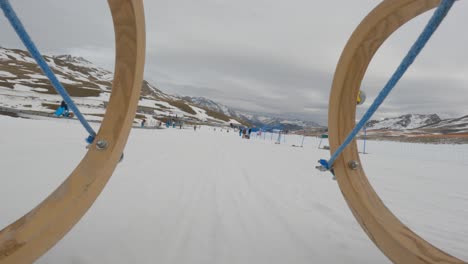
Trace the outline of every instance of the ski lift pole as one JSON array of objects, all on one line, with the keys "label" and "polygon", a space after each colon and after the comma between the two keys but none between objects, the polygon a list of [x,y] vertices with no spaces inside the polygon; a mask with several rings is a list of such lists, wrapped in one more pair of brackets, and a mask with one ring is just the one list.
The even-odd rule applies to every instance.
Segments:
[{"label": "ski lift pole", "polygon": [[363,150],[363,154],[366,154],[366,143],[367,135],[366,124],[363,129],[364,129],[364,135]]}]

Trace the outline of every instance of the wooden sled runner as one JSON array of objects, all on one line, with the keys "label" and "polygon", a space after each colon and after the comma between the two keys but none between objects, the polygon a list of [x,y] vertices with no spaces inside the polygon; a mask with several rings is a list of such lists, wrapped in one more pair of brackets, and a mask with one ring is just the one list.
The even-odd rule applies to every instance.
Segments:
[{"label": "wooden sled runner", "polygon": [[13,264],[32,263],[52,247],[75,225],[91,206],[111,176],[123,152],[135,115],[139,98],[143,75],[145,55],[145,26],[143,4],[143,0],[108,0],[114,23],[116,43],[116,55],[115,72],[111,96],[102,125],[94,143],[78,166],[72,173],[50,196],[24,216],[0,231],[0,264]]},{"label": "wooden sled runner", "polygon": [[[342,54],[335,73],[330,100],[329,117],[329,129],[331,152],[333,154],[343,142],[355,125],[356,101],[363,77],[372,58],[384,41],[394,32],[407,22],[421,14],[436,7],[441,0],[385,0],[378,6],[362,21],[349,40]],[[383,203],[370,184],[360,162],[356,141],[347,147],[334,164],[334,171],[343,195],[357,220],[368,235],[384,254],[395,263],[425,264],[430,263],[466,263],[435,247],[413,232],[398,219]]]}]

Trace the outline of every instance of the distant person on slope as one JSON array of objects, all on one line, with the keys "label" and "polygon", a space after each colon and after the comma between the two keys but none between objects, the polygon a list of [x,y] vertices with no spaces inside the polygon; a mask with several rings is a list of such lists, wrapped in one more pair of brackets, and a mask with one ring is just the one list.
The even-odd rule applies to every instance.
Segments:
[{"label": "distant person on slope", "polygon": [[68,106],[64,100],[62,100],[60,107],[61,107],[66,111],[68,111],[68,109],[69,111]]},{"label": "distant person on slope", "polygon": [[58,117],[65,116],[63,117],[68,117],[70,114],[68,108],[68,106],[65,101],[62,100],[61,104],[55,112],[54,114]]}]

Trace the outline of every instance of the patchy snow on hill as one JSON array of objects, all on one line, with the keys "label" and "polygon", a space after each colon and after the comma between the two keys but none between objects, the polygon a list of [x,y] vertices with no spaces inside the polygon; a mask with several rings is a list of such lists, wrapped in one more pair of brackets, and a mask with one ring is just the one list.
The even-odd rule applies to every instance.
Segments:
[{"label": "patchy snow on hill", "polygon": [[0,71],[0,77],[14,78],[18,77],[17,76],[9,72],[4,71]]},{"label": "patchy snow on hill", "polygon": [[[247,125],[269,129],[274,128],[288,131],[320,126],[316,123],[288,118],[280,118],[267,114],[251,113],[233,109],[209,99],[202,97],[184,97],[168,95],[149,82],[143,80],[141,96],[136,122],[140,122],[143,117],[149,120],[156,118],[162,120],[176,116],[186,118],[190,122],[200,123],[207,122],[213,125],[228,125],[232,123],[238,125]],[[0,101],[4,101],[1,107],[26,111],[33,111],[45,113],[51,113],[58,105],[62,99],[58,96],[46,77],[39,69],[33,60],[26,51],[0,48]],[[94,120],[102,118],[111,90],[113,76],[111,72],[95,66],[84,58],[66,55],[44,57],[60,81],[68,91],[85,116],[90,114]],[[99,104],[102,109],[99,111],[95,108],[96,104],[87,101],[102,100]],[[19,98],[14,99],[15,95],[11,93],[12,89]],[[42,106],[36,103],[42,101]],[[91,110],[87,105],[92,105]]]},{"label": "patchy snow on hill", "polygon": [[462,116],[464,117],[457,118],[453,118],[442,120],[441,121],[434,124],[429,125],[421,127],[422,129],[429,130],[434,130],[442,132],[451,133],[468,133],[468,116]]},{"label": "patchy snow on hill", "polygon": [[414,114],[403,115],[398,117],[392,118],[387,118],[380,120],[373,120],[368,122],[367,126],[368,128],[377,130],[379,129],[392,130],[396,130],[413,129],[432,124],[439,122],[441,120],[438,115],[434,114],[430,115]]},{"label": "patchy snow on hill", "polygon": [[[49,81],[39,69],[34,61],[26,51],[0,48],[0,105],[2,111],[26,114],[36,114],[50,116],[60,104],[62,99],[55,91]],[[110,97],[113,76],[111,72],[95,66],[84,58],[67,55],[49,56],[44,57],[62,84],[69,93],[80,110],[87,119],[101,121],[104,114],[106,105]],[[207,122],[216,125],[230,125],[225,121],[233,118],[220,116],[215,113],[210,113],[177,97],[165,94],[147,81],[143,81],[142,88],[142,95],[139,105],[138,112],[135,122],[139,124],[144,117],[149,121],[158,119],[162,120],[177,116],[179,120],[196,123]],[[148,125],[154,122],[147,122]]]}]

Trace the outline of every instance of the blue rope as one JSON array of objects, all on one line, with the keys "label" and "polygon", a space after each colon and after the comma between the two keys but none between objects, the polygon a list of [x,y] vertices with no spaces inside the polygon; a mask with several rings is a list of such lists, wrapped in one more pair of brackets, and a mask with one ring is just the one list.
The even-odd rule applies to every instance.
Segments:
[{"label": "blue rope", "polygon": [[86,140],[88,143],[92,143],[94,141],[96,134],[92,128],[81,113],[67,92],[61,84],[42,56],[32,40],[26,31],[20,20],[16,14],[8,0],[0,0],[0,7],[2,8],[5,15],[11,24],[23,43],[26,47],[31,55],[36,61],[39,66],[44,73],[49,79],[56,91],[61,95],[63,99],[80,121],[90,135]]},{"label": "blue rope", "polygon": [[348,136],[343,143],[332,156],[329,161],[322,159],[318,161],[324,169],[331,170],[335,161],[344,150],[353,140],[359,132],[365,125],[383,102],[416,58],[427,43],[445,17],[456,0],[443,0],[439,6],[435,11],[433,15],[421,34],[411,48],[395,72],[362,118]]}]

